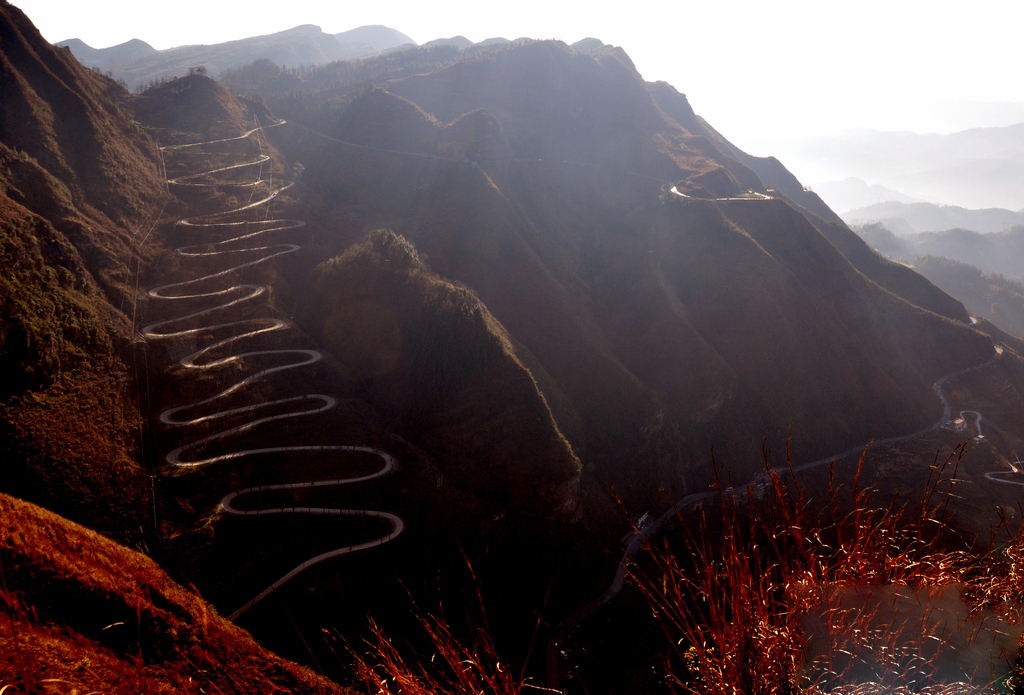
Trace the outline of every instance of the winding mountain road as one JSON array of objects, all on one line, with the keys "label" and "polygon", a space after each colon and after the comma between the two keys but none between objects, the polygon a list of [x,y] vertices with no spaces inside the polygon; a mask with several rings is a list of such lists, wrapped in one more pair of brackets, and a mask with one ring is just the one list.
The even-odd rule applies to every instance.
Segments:
[{"label": "winding mountain road", "polygon": [[[746,195],[730,197],[721,197],[710,199],[722,202],[729,201],[766,201],[773,200],[774,197],[764,194],[751,191]],[[686,199],[696,199],[692,196],[686,195],[678,190],[674,184],[670,189],[670,193],[678,197]]]},{"label": "winding mountain road", "polygon": [[[720,496],[719,490],[709,490],[702,492],[685,495],[656,519],[642,525],[631,533],[625,543],[624,552],[619,562],[619,567],[609,587],[600,595],[560,625],[552,641],[553,650],[549,648],[548,685],[552,687],[552,674],[556,669],[552,661],[568,637],[585,618],[615,598],[624,586],[627,570],[639,549],[658,533],[664,524],[690,505]],[[850,448],[840,453],[793,467],[792,471],[797,472],[819,467],[861,452],[870,444],[883,445],[909,440],[940,429],[950,421],[952,406],[943,392],[943,388],[950,379],[989,367],[1003,352],[1003,347],[995,346],[995,354],[984,363],[948,374],[935,382],[933,389],[943,406],[943,413],[937,421],[928,427],[909,434],[873,440]],[[725,494],[741,496],[752,489],[770,483],[770,477],[766,471],[745,484],[726,489]],[[980,433],[981,414],[974,411],[962,411],[961,415],[968,413],[976,415],[975,425]],[[998,482],[1010,482],[991,477],[1000,473],[989,473],[985,476]]]},{"label": "winding mountain road", "polygon": [[[327,560],[385,544],[404,532],[404,521],[396,515],[384,511],[317,507],[257,507],[249,510],[235,505],[247,496],[274,491],[298,490],[355,485],[394,474],[399,464],[391,454],[378,448],[352,445],[306,445],[265,447],[228,451],[205,457],[193,455],[196,450],[275,421],[318,415],[335,407],[338,399],[330,395],[313,393],[217,410],[216,403],[271,375],[313,364],[323,358],[321,351],[304,348],[251,350],[234,354],[232,346],[268,333],[292,329],[292,323],[278,318],[255,318],[224,322],[211,321],[213,315],[263,296],[270,288],[253,284],[231,284],[229,276],[299,250],[299,244],[258,241],[272,234],[304,227],[302,220],[269,219],[269,203],[295,183],[288,181],[269,182],[270,190],[254,201],[259,185],[268,182],[262,177],[263,167],[272,158],[263,153],[241,162],[167,179],[169,186],[253,189],[248,202],[219,212],[178,220],[177,225],[229,238],[176,248],[175,253],[184,259],[248,257],[224,269],[187,280],[154,287],[146,293],[152,300],[185,302],[210,301],[209,306],[145,326],[139,331],[146,340],[195,339],[212,332],[232,331],[228,337],[213,341],[178,360],[187,370],[212,370],[253,357],[289,358],[285,363],[262,369],[234,383],[208,398],[166,409],[158,417],[167,426],[188,427],[223,419],[245,421],[213,434],[183,444],[166,455],[166,463],[175,469],[193,470],[210,465],[258,455],[303,452],[362,452],[380,457],[382,466],[373,473],[360,476],[250,487],[231,492],[219,502],[224,513],[235,516],[312,515],[376,518],[388,523],[390,531],[371,540],[321,553],[294,568],[229,616],[232,621],[308,569]],[[263,127],[258,124],[254,128],[237,137],[165,147],[161,151],[197,151],[207,155],[213,146],[245,140],[256,134],[262,152]],[[222,174],[260,166],[255,179],[239,182],[209,182]],[[238,214],[259,209],[268,210],[264,219],[237,221]],[[212,356],[228,350],[226,358]]]}]

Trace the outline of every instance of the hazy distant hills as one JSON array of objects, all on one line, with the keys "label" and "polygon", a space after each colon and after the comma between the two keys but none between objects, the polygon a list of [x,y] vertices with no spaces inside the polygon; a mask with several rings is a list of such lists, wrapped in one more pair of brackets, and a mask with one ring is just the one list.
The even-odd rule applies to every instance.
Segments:
[{"label": "hazy distant hills", "polygon": [[915,257],[938,256],[973,265],[986,273],[998,273],[1017,280],[1024,279],[1024,225],[1019,225],[999,232],[981,233],[964,229],[953,229],[940,232],[925,232],[900,236],[895,235],[880,222],[857,227],[858,233],[881,252],[892,258],[903,258],[909,261]]},{"label": "hazy distant hills", "polygon": [[824,199],[833,210],[839,211],[841,215],[847,211],[887,202],[915,203],[920,201],[895,190],[876,184],[868,184],[862,179],[854,177],[849,177],[841,181],[833,181],[815,184],[812,189]]},{"label": "hazy distant hills", "polygon": [[841,136],[816,139],[803,145],[800,154],[816,166],[876,183],[918,199],[976,208],[1000,207],[1015,210],[1024,207],[1024,123],[1004,127],[971,129],[946,135],[867,131]]},{"label": "hazy distant hills", "polygon": [[209,74],[215,76],[224,70],[263,58],[283,66],[318,65],[333,61],[365,57],[403,45],[416,45],[409,37],[394,29],[378,25],[369,25],[337,34],[327,34],[315,25],[302,25],[282,32],[212,45],[183,46],[160,51],[139,40],[104,49],[94,49],[77,38],[59,42],[57,46],[67,46],[83,65],[111,73],[114,78],[123,80],[132,88],[165,77],[186,75],[191,67],[205,66]]},{"label": "hazy distant hills", "polygon": [[910,203],[890,201],[850,210],[841,215],[849,225],[860,225],[881,222],[892,232],[901,235],[958,229],[974,231],[983,234],[1004,231],[1011,227],[1024,224],[1024,213],[999,208],[977,209],[968,209],[956,206],[942,206],[922,202]]},{"label": "hazy distant hills", "polygon": [[473,45],[473,42],[461,35],[449,38],[432,40],[423,44],[423,48],[429,48],[437,46],[453,46],[459,49],[464,49]]},{"label": "hazy distant hills", "polygon": [[909,264],[936,285],[962,302],[973,316],[986,318],[1000,328],[1018,337],[1024,337],[1024,287],[1020,284],[1024,276],[1024,226],[1017,226],[1007,230],[985,234],[963,229],[911,234],[897,236],[880,221],[855,227],[857,233],[882,254]]},{"label": "hazy distant hills", "polygon": [[405,34],[395,29],[381,25],[367,25],[335,34],[335,38],[342,44],[369,44],[377,51],[385,51],[399,46],[408,45],[415,46],[416,42]]},{"label": "hazy distant hills", "polygon": [[85,66],[104,66],[154,56],[160,52],[144,41],[136,39],[114,46],[102,49],[94,49],[79,39],[75,38],[60,42],[55,45],[70,48],[75,57]]}]

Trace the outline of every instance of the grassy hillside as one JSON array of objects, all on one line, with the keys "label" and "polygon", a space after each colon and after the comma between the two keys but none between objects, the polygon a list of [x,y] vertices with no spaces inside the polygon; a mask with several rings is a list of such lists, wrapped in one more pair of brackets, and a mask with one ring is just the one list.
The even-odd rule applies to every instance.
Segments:
[{"label": "grassy hillside", "polygon": [[3,571],[4,625],[0,632],[0,687],[12,686],[20,692],[48,692],[59,683],[59,692],[159,693],[247,693],[260,692],[343,693],[339,687],[260,648],[248,634],[223,619],[198,596],[173,582],[152,560],[43,509],[5,495],[0,495],[0,561]]},{"label": "grassy hillside", "polygon": [[506,332],[469,289],[430,273],[410,242],[389,232],[376,231],[365,241],[319,267],[319,281],[305,313],[310,332],[349,368],[369,401],[395,418],[395,430],[436,457],[442,475],[489,502],[519,514],[572,517],[576,511],[579,462],[555,424],[544,398],[529,372],[520,361]]},{"label": "grassy hillside", "polygon": [[51,48],[19,10],[3,1],[0,5],[0,68],[8,77],[0,86],[0,252],[5,271],[0,280],[0,360],[6,376],[0,388],[0,458],[4,463],[4,490],[22,495],[123,540],[140,543],[146,502],[141,483],[139,414],[133,381],[129,375],[133,273],[139,261],[138,240],[165,202],[155,145],[131,121],[126,92],[112,81],[83,69],[67,51]]}]

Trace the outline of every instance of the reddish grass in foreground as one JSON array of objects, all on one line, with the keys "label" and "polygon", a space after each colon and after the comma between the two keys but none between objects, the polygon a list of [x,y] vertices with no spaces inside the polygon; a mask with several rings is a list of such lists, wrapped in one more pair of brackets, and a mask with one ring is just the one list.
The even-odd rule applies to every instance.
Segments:
[{"label": "reddish grass in foreground", "polygon": [[[678,555],[665,543],[652,549],[649,569],[631,568],[631,574],[652,605],[672,645],[662,664],[668,686],[676,692],[766,694],[773,693],[1018,692],[1021,683],[1017,667],[1000,678],[990,669],[951,679],[946,669],[960,641],[970,645],[983,634],[977,629],[969,635],[937,634],[931,604],[925,605],[918,620],[886,618],[884,605],[850,602],[849,597],[870,587],[921,597],[925,587],[951,587],[958,591],[964,615],[1019,622],[1017,605],[1024,593],[1024,535],[1018,532],[1001,550],[977,551],[955,536],[948,522],[948,503],[964,448],[962,444],[941,462],[937,456],[925,492],[916,504],[897,501],[876,507],[871,490],[859,488],[862,456],[852,488],[845,496],[830,479],[827,509],[811,511],[801,486],[787,484],[779,473],[766,465],[770,484],[744,501],[721,495],[716,509],[704,514],[685,536],[685,556]],[[826,643],[810,651],[804,628],[812,618],[825,627]]]},{"label": "reddish grass in foreground", "polygon": [[291,692],[331,694],[346,692],[329,681],[260,647],[247,633],[216,614],[200,597],[176,584],[152,560],[46,510],[0,494],[0,689],[7,693],[106,693],[111,694],[164,693],[209,694]]},{"label": "reddish grass in foreground", "polygon": [[[478,581],[467,557],[466,562],[477,589],[474,608],[479,618],[468,617],[468,638],[460,637],[447,620],[441,608],[435,616],[418,612],[417,618],[424,631],[431,654],[428,658],[421,652],[412,658],[395,646],[376,622],[371,620],[372,637],[364,642],[369,651],[362,653],[350,647],[349,651],[354,655],[356,676],[374,695],[519,695],[525,690],[549,690],[531,683],[527,677],[525,665],[518,669],[500,659],[488,622]],[[541,623],[539,619],[534,628],[534,641]]]},{"label": "reddish grass in foreground", "polygon": [[[964,451],[962,444],[943,460],[936,459],[924,493],[916,503],[891,502],[879,507],[870,489],[860,488],[861,458],[851,490],[843,491],[830,480],[826,508],[812,510],[803,489],[767,466],[767,485],[743,501],[721,494],[717,508],[703,514],[685,537],[684,554],[676,554],[666,542],[652,550],[645,570],[632,566],[629,572],[651,604],[672,646],[660,658],[669,691],[700,694],[902,695],[909,694],[1023,693],[1021,668],[1016,664],[1019,646],[1012,638],[1001,674],[991,666],[956,675],[949,666],[963,666],[957,652],[980,648],[990,658],[985,642],[1021,620],[1020,607],[1024,598],[1024,532],[1012,533],[1009,543],[980,552],[958,537],[949,524],[948,506]],[[519,695],[524,689],[540,689],[501,661],[484,620],[465,641],[456,636],[443,616],[420,616],[433,656],[408,657],[373,623],[368,654],[355,654],[357,675],[370,692],[380,695],[438,695],[442,693]],[[885,601],[901,595],[922,607],[909,618],[900,617]],[[810,649],[809,626],[824,626],[825,642]],[[953,605],[953,628],[935,617]]]}]

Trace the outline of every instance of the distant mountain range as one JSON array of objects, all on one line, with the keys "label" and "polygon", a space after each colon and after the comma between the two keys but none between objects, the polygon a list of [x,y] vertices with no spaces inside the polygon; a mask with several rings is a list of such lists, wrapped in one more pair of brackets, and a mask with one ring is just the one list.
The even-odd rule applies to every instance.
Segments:
[{"label": "distant mountain range", "polygon": [[971,264],[985,273],[996,273],[1018,281],[1024,279],[1024,225],[1019,225],[1000,232],[984,233],[961,229],[896,236],[880,222],[856,227],[857,233],[873,247],[888,257],[900,259],[913,263],[916,257],[936,256]]},{"label": "distant mountain range", "polygon": [[815,165],[843,176],[853,176],[899,191],[914,198],[974,208],[997,207],[1016,209],[1024,207],[1024,122],[1004,127],[972,129],[944,135],[901,132],[862,131],[848,135],[815,139],[800,147],[800,156]]},{"label": "distant mountain range", "polygon": [[109,48],[95,49],[76,38],[58,42],[56,46],[67,46],[82,65],[98,68],[125,82],[132,88],[166,77],[186,75],[191,67],[205,66],[209,74],[216,76],[223,70],[245,64],[261,58],[267,59],[278,65],[294,68],[303,65],[317,65],[335,61],[367,57],[405,45],[412,47],[417,44],[410,37],[394,29],[379,25],[368,25],[337,34],[326,34],[316,25],[303,25],[281,32],[217,44],[184,46],[158,51],[144,41],[136,39]]},{"label": "distant mountain range", "polygon": [[955,206],[944,206],[920,202],[912,203],[889,201],[847,211],[840,216],[850,225],[861,225],[881,222],[893,233],[901,236],[929,232],[939,232],[956,229],[973,231],[982,234],[1001,232],[1017,225],[1024,225],[1024,211],[1015,211],[999,208],[971,209]]},{"label": "distant mountain range", "polygon": [[1004,231],[985,234],[962,229],[897,236],[880,221],[853,227],[855,231],[869,244],[883,255],[910,265],[938,287],[963,303],[974,317],[987,319],[1001,329],[1017,337],[1024,337],[1024,288],[1021,284],[1024,266],[1024,226],[1017,226]]},{"label": "distant mountain range", "polygon": [[841,181],[830,181],[813,185],[813,190],[834,210],[841,212],[887,202],[913,203],[921,201],[898,191],[878,184],[869,184],[862,179],[854,177],[849,177]]}]

